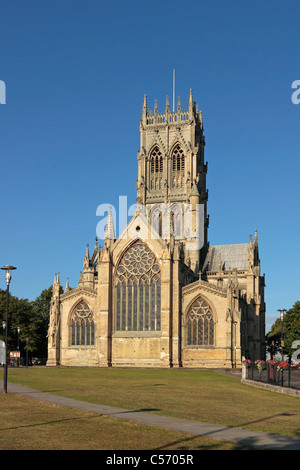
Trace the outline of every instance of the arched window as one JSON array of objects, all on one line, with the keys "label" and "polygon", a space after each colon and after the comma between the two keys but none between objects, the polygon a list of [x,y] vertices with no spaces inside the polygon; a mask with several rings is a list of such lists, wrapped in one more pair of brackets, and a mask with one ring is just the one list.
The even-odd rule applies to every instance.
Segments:
[{"label": "arched window", "polygon": [[152,151],[150,157],[150,188],[153,189],[161,189],[162,187],[163,171],[163,159],[162,154],[158,146],[155,146]]},{"label": "arched window", "polygon": [[162,209],[160,205],[158,204],[156,204],[151,206],[151,214],[150,218],[151,222],[151,228],[152,226],[159,236],[162,236]]},{"label": "arched window", "polygon": [[195,346],[210,345],[214,345],[214,319],[212,311],[210,307],[203,298],[198,298],[192,305],[189,310],[187,321],[187,345]]},{"label": "arched window", "polygon": [[171,233],[173,233],[175,239],[181,239],[182,237],[182,213],[180,204],[176,203],[170,207],[170,213],[171,229]]},{"label": "arched window", "polygon": [[94,344],[95,329],[94,328],[94,319],[93,314],[90,308],[85,301],[82,300],[75,308],[72,314],[70,326],[70,342],[72,346],[93,346]]},{"label": "arched window", "polygon": [[185,157],[183,151],[183,150],[180,144],[176,144],[176,145],[173,150],[172,155],[172,186],[176,188],[178,187],[179,188],[184,187],[185,167]]},{"label": "arched window", "polygon": [[126,251],[121,260],[117,269],[115,287],[115,331],[159,331],[161,327],[161,293],[160,270],[156,259],[149,248],[142,241],[138,241]]}]

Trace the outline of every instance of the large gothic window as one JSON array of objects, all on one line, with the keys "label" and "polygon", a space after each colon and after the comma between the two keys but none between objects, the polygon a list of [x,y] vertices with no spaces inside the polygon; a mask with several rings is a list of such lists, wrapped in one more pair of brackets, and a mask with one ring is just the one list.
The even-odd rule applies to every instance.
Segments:
[{"label": "large gothic window", "polygon": [[159,331],[161,327],[161,290],[160,271],[157,260],[148,247],[143,243],[139,241],[125,252],[117,269],[115,287],[115,331]]},{"label": "large gothic window", "polygon": [[72,314],[70,326],[70,341],[72,346],[94,346],[94,333],[95,335],[94,326],[94,319],[93,314],[90,308],[85,301],[81,301],[75,308]]},{"label": "large gothic window", "polygon": [[163,175],[163,159],[162,154],[158,146],[155,146],[152,151],[150,157],[150,188],[153,189],[161,189],[162,187]]},{"label": "large gothic window", "polygon": [[214,345],[214,319],[213,314],[210,307],[203,298],[198,298],[191,306],[188,314],[187,323],[187,345],[193,346]]},{"label": "large gothic window", "polygon": [[180,144],[176,144],[176,145],[173,150],[172,155],[172,187],[176,188],[180,188],[184,187],[185,167],[185,158],[182,147],[181,148]]}]

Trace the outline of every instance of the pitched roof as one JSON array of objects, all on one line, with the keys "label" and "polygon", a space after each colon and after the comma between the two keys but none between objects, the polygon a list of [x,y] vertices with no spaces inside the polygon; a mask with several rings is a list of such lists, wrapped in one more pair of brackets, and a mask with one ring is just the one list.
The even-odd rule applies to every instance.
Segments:
[{"label": "pitched roof", "polygon": [[220,245],[210,246],[203,266],[203,271],[218,271],[220,262],[221,260],[223,270],[231,270],[233,269],[244,270],[248,269],[248,254],[249,244],[232,244],[230,245]]}]

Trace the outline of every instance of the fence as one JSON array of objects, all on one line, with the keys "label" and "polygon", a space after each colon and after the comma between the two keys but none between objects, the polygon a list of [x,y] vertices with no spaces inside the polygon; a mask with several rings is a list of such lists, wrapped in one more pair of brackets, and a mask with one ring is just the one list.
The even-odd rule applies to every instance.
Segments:
[{"label": "fence", "polygon": [[[7,360],[8,367],[24,367],[31,366],[46,365],[47,359],[48,358],[43,358],[31,357],[29,356],[28,358],[24,357],[17,358],[13,357],[8,357]],[[4,364],[4,359],[3,361],[1,364]]]},{"label": "fence", "polygon": [[251,380],[267,383],[278,386],[292,388],[296,389],[300,389],[300,364],[290,364],[286,362],[264,361],[257,361],[253,363],[249,361],[245,361],[246,369],[246,379]]}]

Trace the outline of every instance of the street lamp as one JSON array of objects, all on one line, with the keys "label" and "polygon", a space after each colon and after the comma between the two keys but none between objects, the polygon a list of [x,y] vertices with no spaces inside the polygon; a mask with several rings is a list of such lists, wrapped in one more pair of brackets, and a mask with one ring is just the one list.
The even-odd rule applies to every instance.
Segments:
[{"label": "street lamp", "polygon": [[4,392],[7,393],[7,372],[8,368],[7,359],[7,354],[8,326],[8,321],[9,299],[9,286],[11,279],[11,271],[16,269],[15,267],[7,265],[6,265],[1,268],[1,269],[6,271],[5,277],[7,286],[6,293],[6,311],[5,332],[5,354],[4,375]]},{"label": "street lamp", "polygon": [[20,363],[20,355],[19,350],[20,352],[19,343],[19,339],[20,331],[21,331],[20,327],[17,327],[18,338],[18,342],[17,351],[18,351],[17,355],[18,353],[17,358],[17,367],[19,367]]},{"label": "street lamp", "polygon": [[278,309],[279,313],[280,311],[281,327],[281,346],[282,358],[282,362],[283,360],[283,349],[284,345],[283,336],[283,325],[284,313],[288,310],[284,309]]},{"label": "street lamp", "polygon": [[21,330],[20,327],[17,327],[18,339],[18,344],[17,349],[19,352],[19,335]]},{"label": "street lamp", "polygon": [[26,366],[28,369],[28,347],[29,339],[27,336],[26,341]]}]

